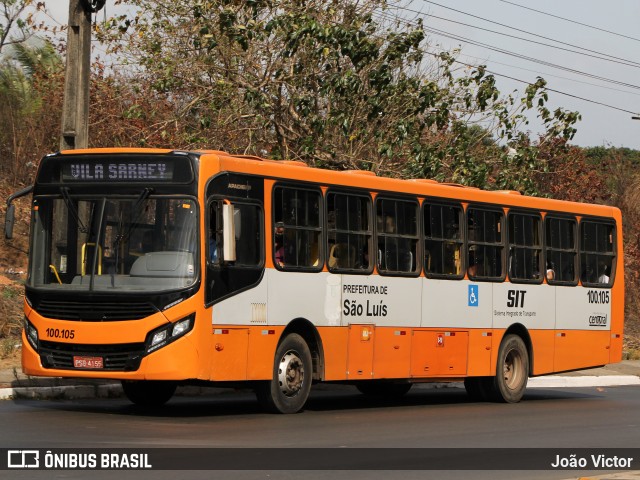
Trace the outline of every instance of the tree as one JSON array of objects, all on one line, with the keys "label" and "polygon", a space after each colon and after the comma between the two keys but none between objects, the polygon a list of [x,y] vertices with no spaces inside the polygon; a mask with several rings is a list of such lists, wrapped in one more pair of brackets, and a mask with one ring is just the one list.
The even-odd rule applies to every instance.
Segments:
[{"label": "tree", "polygon": [[49,42],[39,40],[30,42],[36,46],[21,43],[12,45],[11,54],[0,66],[0,102],[3,106],[0,118],[0,150],[2,161],[0,167],[7,178],[11,178],[14,185],[27,181],[34,171],[33,167],[42,156],[56,147],[50,143],[52,132],[59,132],[59,109],[55,108],[59,100],[58,94],[62,81],[63,67],[61,58]]},{"label": "tree", "polygon": [[[31,37],[33,33],[29,28],[31,16],[25,16],[26,11],[33,4],[33,0],[0,0],[0,53],[2,53],[5,46],[21,44]],[[38,2],[37,8],[44,7],[44,2]]]},{"label": "tree", "polygon": [[[536,109],[547,129],[544,138],[556,136],[571,137],[578,114],[561,110],[551,113],[544,107],[547,97],[542,78],[530,85],[522,99],[501,96],[492,77],[481,67],[459,73],[454,53],[428,54],[421,20],[409,23],[381,15],[391,6],[389,1],[311,0],[255,0],[247,2],[232,0],[131,0],[137,8],[135,16],[113,19],[102,26],[102,39],[110,45],[111,51],[127,58],[136,72],[136,83],[162,103],[173,107],[173,118],[164,118],[164,136],[184,148],[220,148],[276,158],[300,159],[312,165],[343,169],[360,168],[391,176],[423,176],[481,186],[521,189],[531,194],[536,188],[529,182],[531,165],[538,166],[535,149],[519,129],[526,124],[526,111]],[[490,125],[485,136],[475,137],[474,122]],[[493,137],[517,150],[515,157],[489,139]]]}]

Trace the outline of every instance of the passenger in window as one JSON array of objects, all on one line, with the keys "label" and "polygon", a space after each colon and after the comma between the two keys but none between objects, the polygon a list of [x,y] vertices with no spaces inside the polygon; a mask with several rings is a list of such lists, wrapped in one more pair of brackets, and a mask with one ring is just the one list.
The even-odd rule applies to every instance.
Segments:
[{"label": "passenger in window", "polygon": [[369,268],[369,254],[368,249],[366,246],[362,248],[362,250],[359,261],[356,268],[367,269]]},{"label": "passenger in window", "polygon": [[471,250],[469,252],[468,275],[470,278],[479,276],[483,275],[483,258],[479,251]]},{"label": "passenger in window", "polygon": [[610,280],[609,271],[609,267],[605,265],[603,269],[603,273],[599,276],[598,281],[598,283],[603,284],[609,284]]},{"label": "passenger in window", "polygon": [[581,271],[581,282],[584,283],[593,283],[596,279],[592,266],[589,264],[582,264]]},{"label": "passenger in window", "polygon": [[552,262],[547,262],[546,276],[547,282],[555,280],[556,278],[555,270],[554,265]]},{"label": "passenger in window", "polygon": [[282,267],[285,265],[285,260],[284,237],[284,227],[282,222],[277,222],[276,225],[274,239],[274,245],[275,257],[276,265]]},{"label": "passenger in window", "polygon": [[385,233],[396,233],[396,227],[395,220],[392,216],[388,216],[386,217],[385,226]]}]

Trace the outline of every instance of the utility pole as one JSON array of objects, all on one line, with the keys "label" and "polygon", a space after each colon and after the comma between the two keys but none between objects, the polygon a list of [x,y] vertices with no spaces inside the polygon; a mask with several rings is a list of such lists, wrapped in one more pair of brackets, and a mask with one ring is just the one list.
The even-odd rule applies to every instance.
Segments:
[{"label": "utility pole", "polygon": [[106,0],[69,0],[69,13],[64,97],[62,117],[62,133],[60,143],[60,150],[87,148],[88,144],[89,86],[90,72],[91,28],[91,13],[98,11],[104,6]]}]

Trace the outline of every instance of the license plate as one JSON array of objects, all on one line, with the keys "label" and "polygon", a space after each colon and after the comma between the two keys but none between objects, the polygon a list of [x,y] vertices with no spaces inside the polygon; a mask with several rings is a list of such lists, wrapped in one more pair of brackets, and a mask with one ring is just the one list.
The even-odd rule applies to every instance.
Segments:
[{"label": "license plate", "polygon": [[73,359],[75,368],[86,369],[104,369],[103,358],[101,357],[92,357],[78,356],[74,356]]}]

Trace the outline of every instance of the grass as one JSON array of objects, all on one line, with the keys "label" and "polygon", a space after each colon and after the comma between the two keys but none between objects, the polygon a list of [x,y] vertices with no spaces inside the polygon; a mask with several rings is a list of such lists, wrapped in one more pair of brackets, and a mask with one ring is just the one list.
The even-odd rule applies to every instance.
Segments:
[{"label": "grass", "polygon": [[640,349],[632,348],[628,348],[623,351],[623,359],[626,360],[640,360]]},{"label": "grass", "polygon": [[18,284],[10,284],[8,285],[0,285],[0,339],[9,338],[16,338],[21,331],[23,323],[23,299],[24,291],[22,285]]},{"label": "grass", "polygon": [[0,339],[0,359],[4,359],[9,358],[15,356],[17,350],[19,349],[16,347],[20,345],[20,337],[16,335]]}]

